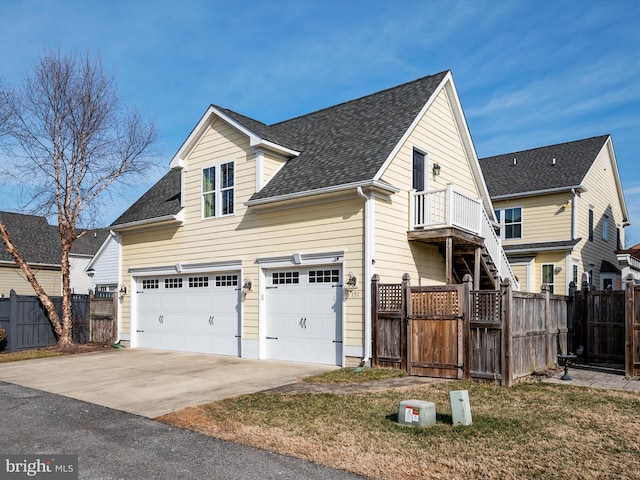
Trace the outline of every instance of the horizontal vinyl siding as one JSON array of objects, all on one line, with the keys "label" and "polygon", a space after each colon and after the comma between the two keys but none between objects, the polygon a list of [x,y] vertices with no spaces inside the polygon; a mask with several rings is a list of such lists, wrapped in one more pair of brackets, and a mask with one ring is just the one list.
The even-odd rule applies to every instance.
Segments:
[{"label": "horizontal vinyl siding", "polygon": [[[412,157],[414,148],[428,154],[429,163],[426,167],[428,175],[426,186],[427,190],[437,190],[446,188],[446,184],[453,183],[457,190],[476,199],[479,195],[459,133],[457,129],[446,91],[443,88],[407,140],[402,146],[392,164],[383,174],[382,179],[399,188],[410,190],[412,186]],[[433,163],[438,163],[441,167],[441,173],[438,177],[431,174]]]},{"label": "horizontal vinyl siding", "polygon": [[93,266],[95,274],[92,280],[92,285],[107,284],[117,284],[119,280],[118,278],[119,258],[119,240],[111,237],[107,246],[102,253]]},{"label": "horizontal vinyl siding", "polygon": [[[561,271],[555,274],[554,282],[555,288],[554,293],[561,295],[566,295],[566,276],[567,274],[565,261],[566,259],[566,252],[543,252],[537,254],[532,267],[532,284],[528,290],[532,292],[540,292],[542,283],[542,265],[547,264],[552,264],[556,267],[562,267]],[[570,277],[573,272],[569,272]]]},{"label": "horizontal vinyl siding", "polygon": [[[378,201],[376,208],[376,270],[383,282],[400,282],[404,273],[409,273],[413,285],[443,284],[445,280],[445,261],[436,246],[407,241],[407,232],[409,228],[410,193],[412,189],[412,160],[414,148],[428,154],[426,190],[444,189],[448,183],[453,183],[457,190],[473,198],[480,196],[473,177],[445,90],[443,88],[423,117],[400,148],[396,156],[382,175],[382,179],[400,189],[399,193],[392,195],[390,202]],[[433,163],[438,163],[441,167],[441,173],[438,177],[431,174]]]},{"label": "horizontal vinyl siding", "polygon": [[[345,269],[358,277],[357,289],[345,297],[345,344],[363,346],[362,322],[363,312],[363,274],[360,270],[362,263],[363,202],[361,198],[270,212],[257,213],[242,204],[255,192],[255,155],[251,150],[248,139],[222,122],[217,122],[204,136],[189,158],[184,181],[185,226],[132,234],[123,235],[123,278],[129,278],[128,268],[236,260],[242,260],[243,277],[252,281],[253,287],[243,300],[243,338],[258,339],[259,285],[259,271],[256,258],[291,255],[296,252],[317,253],[345,250]],[[201,207],[201,169],[228,161],[235,161],[234,215],[203,219]],[[126,300],[123,309],[123,331],[130,331],[130,302]],[[277,164],[265,156],[265,175]]]},{"label": "horizontal vinyl siding", "polygon": [[524,292],[531,291],[527,282],[527,265],[523,264],[516,264],[518,265],[511,264],[512,271],[517,278],[520,285],[520,291]]},{"label": "horizontal vinyl siding", "polygon": [[[582,238],[576,249],[579,253],[573,257],[579,260],[579,273],[590,270],[590,264],[594,264],[594,274],[593,285],[600,288],[600,269],[602,260],[606,260],[617,266],[617,256],[613,253],[616,248],[616,228],[622,226],[622,209],[618,199],[618,195],[609,153],[606,144],[588,173],[584,182],[587,191],[581,194],[578,203],[578,236]],[[593,205],[594,219],[594,234],[592,242],[588,240],[589,234],[588,221],[590,205]],[[602,240],[603,219],[604,213],[609,216],[608,240]],[[621,231],[621,241],[624,242],[624,235]]]},{"label": "horizontal vinyl siding", "polygon": [[494,210],[517,207],[522,207],[522,239],[505,239],[504,244],[540,242],[567,240],[571,239],[572,207],[570,203],[563,208],[565,202],[572,199],[572,194],[569,192],[557,194],[536,196],[517,199],[494,201]]},{"label": "horizontal vinyl siding", "polygon": [[[4,267],[0,267],[0,295],[9,296],[12,289],[19,295],[35,295],[33,288],[22,273],[18,268]],[[33,269],[38,281],[49,296],[60,296],[62,292],[61,287],[61,271]]]}]

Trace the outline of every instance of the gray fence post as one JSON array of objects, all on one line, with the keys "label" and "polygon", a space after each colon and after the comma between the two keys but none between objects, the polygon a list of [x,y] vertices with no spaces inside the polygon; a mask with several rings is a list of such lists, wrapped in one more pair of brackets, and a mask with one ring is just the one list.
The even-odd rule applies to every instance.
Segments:
[{"label": "gray fence post", "polygon": [[10,302],[9,325],[9,332],[7,332],[8,352],[15,352],[17,347],[18,321],[18,308],[17,295],[14,289],[10,289]]}]

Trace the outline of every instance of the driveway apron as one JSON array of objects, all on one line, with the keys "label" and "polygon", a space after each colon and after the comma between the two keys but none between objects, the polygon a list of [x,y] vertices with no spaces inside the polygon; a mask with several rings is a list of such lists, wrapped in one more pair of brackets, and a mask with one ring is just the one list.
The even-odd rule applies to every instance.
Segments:
[{"label": "driveway apron", "polygon": [[24,386],[151,418],[192,406],[212,402],[225,398],[264,390],[295,382],[304,377],[332,370],[337,367],[287,362],[242,359],[235,357],[141,349],[123,349],[101,352],[36,359],[2,364],[0,368],[0,381]]}]

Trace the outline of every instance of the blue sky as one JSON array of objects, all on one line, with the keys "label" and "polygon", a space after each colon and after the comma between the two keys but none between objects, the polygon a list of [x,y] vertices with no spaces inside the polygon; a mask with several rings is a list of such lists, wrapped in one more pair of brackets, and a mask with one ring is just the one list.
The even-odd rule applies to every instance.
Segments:
[{"label": "blue sky", "polygon": [[[107,226],[166,171],[171,158],[209,105],[218,104],[269,124],[451,68],[479,158],[487,156],[611,133],[632,224],[626,235],[633,244],[640,241],[640,80],[640,2],[621,0],[549,1],[340,0],[106,1],[6,1],[0,1],[0,79],[16,85],[45,50],[60,48],[63,52],[100,53],[107,68],[115,74],[118,92],[125,103],[137,107],[160,128],[158,167],[150,171],[146,183],[119,191],[98,223]],[[0,184],[0,210],[19,210],[14,192]]]}]

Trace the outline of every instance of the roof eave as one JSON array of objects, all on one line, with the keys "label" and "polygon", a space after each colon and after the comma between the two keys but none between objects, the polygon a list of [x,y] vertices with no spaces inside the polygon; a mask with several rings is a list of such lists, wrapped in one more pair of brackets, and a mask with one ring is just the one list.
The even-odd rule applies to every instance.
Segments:
[{"label": "roof eave", "polygon": [[565,192],[570,192],[574,190],[580,193],[586,192],[587,188],[583,185],[575,185],[573,186],[566,186],[540,190],[526,192],[522,192],[502,195],[494,195],[490,198],[495,201],[500,200],[506,200],[510,199],[534,196],[558,193]]},{"label": "roof eave", "polygon": [[184,210],[182,210],[174,215],[169,215],[119,224],[111,226],[111,230],[119,233],[145,229],[156,228],[179,227],[183,225],[184,221]]},{"label": "roof eave", "polygon": [[370,188],[375,192],[384,195],[389,195],[400,192],[400,189],[384,182],[373,180],[357,182],[305,191],[252,200],[245,202],[244,205],[248,207],[256,207],[269,205],[277,203],[296,201],[324,195],[338,194],[350,191],[357,191],[358,187],[363,188]]}]

